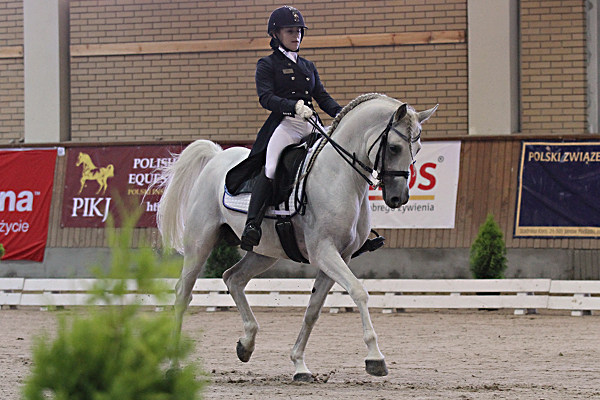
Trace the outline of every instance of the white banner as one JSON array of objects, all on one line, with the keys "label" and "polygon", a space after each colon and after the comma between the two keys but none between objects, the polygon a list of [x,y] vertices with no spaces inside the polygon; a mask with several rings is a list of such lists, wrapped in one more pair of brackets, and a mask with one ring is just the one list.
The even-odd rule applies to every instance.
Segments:
[{"label": "white banner", "polygon": [[410,198],[408,203],[396,209],[391,209],[383,202],[381,189],[369,190],[369,196],[371,211],[371,228],[394,229],[421,228],[427,229],[434,228],[454,228],[459,174],[461,141],[447,141],[445,142],[422,142],[422,148],[416,158],[416,163],[411,167],[409,184],[410,192]]}]

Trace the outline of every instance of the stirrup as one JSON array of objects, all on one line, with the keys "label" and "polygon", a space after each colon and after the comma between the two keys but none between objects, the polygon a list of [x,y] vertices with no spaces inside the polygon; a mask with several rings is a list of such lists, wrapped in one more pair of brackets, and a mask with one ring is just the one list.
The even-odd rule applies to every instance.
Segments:
[{"label": "stirrup", "polygon": [[362,244],[361,248],[354,253],[351,258],[354,258],[366,252],[371,252],[376,250],[382,247],[385,243],[385,238],[382,236],[380,236],[375,232],[378,236],[372,239],[367,239],[363,245]]},{"label": "stirrup", "polygon": [[246,251],[252,251],[253,247],[259,245],[262,234],[260,226],[257,226],[254,221],[250,221],[252,222],[247,223],[242,234],[240,247]]}]

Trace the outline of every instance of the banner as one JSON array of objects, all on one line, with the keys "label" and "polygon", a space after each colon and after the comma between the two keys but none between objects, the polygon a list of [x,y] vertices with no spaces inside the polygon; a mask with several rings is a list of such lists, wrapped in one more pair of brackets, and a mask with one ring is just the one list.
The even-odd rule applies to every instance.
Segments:
[{"label": "banner", "polygon": [[180,145],[144,145],[142,146],[80,147],[69,148],[67,154],[67,169],[63,199],[61,226],[66,227],[104,227],[110,214],[114,217],[115,226],[120,226],[119,201],[126,206],[133,206],[142,208],[142,215],[136,227],[155,227],[157,206],[163,189],[149,187],[160,177],[157,169],[174,162],[173,154],[179,154],[184,148]]},{"label": "banner", "polygon": [[522,147],[517,198],[515,229],[515,237],[600,237],[600,142],[575,142],[571,143],[553,142],[523,142]]},{"label": "banner", "polygon": [[440,228],[454,228],[459,174],[461,141],[442,141],[440,142],[422,142],[422,148],[416,157],[416,163],[411,166],[409,182],[410,198],[408,203],[396,209],[391,209],[384,203],[381,189],[369,190],[369,196],[371,211],[371,228],[394,229],[419,228],[429,229]]},{"label": "banner", "polygon": [[18,150],[0,150],[0,240],[6,251],[3,260],[26,260],[43,262],[48,233],[50,206],[51,204],[57,149],[20,149]]}]

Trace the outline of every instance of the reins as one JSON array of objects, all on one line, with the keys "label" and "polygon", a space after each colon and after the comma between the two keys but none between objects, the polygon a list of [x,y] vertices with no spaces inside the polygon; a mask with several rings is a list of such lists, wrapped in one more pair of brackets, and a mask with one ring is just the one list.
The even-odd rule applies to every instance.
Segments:
[{"label": "reins", "polygon": [[318,118],[312,119],[307,120],[313,127],[321,135],[327,140],[344,160],[368,183],[373,186],[377,185],[363,172],[364,171],[359,170],[358,166],[371,175],[373,174],[374,170],[360,161],[356,156],[356,153],[352,153],[352,154],[345,149],[331,138],[320,126],[316,121],[318,121]]},{"label": "reins", "polygon": [[[399,176],[409,179],[409,171],[394,171],[385,169],[385,156],[389,132],[392,130],[398,134],[403,139],[409,143],[409,149],[412,159],[412,144],[420,139],[420,133],[415,139],[403,134],[393,127],[394,118],[396,113],[394,111],[386,127],[370,147],[367,153],[368,157],[376,143],[380,142],[373,169],[363,163],[356,157],[356,153],[351,153],[345,149],[334,140],[320,126],[317,122],[318,116],[307,120],[313,127],[317,131],[327,140],[343,159],[347,163],[370,185],[377,188],[384,186],[383,178],[386,176]],[[365,172],[372,176],[376,181],[375,183],[365,174]],[[359,167],[363,170],[362,172]]]}]

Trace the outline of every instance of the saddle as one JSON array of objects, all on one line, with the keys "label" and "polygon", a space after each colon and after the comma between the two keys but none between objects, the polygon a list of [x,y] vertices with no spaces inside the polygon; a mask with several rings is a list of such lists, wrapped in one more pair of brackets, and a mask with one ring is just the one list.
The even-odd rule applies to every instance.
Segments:
[{"label": "saddle", "polygon": [[[306,198],[304,189],[306,178],[299,179],[305,171],[306,161],[309,157],[310,143],[306,142],[288,146],[280,154],[273,182],[273,195],[264,218],[277,219],[276,228],[281,244],[287,256],[294,261],[305,263],[310,263],[299,250],[291,219],[294,215],[299,214],[303,215],[306,207]],[[226,186],[222,205],[231,210],[247,213],[251,193],[256,181],[256,177],[243,183],[237,191],[235,196],[230,194]]]},{"label": "saddle", "polygon": [[[289,258],[294,261],[309,264],[308,260],[304,257],[299,249],[291,219],[296,214],[303,215],[307,204],[305,188],[306,182],[308,162],[312,157],[313,151],[319,146],[312,146],[315,141],[309,141],[298,144],[287,146],[282,152],[279,158],[273,183],[274,193],[264,218],[277,219],[276,228],[282,247]],[[238,189],[235,195],[230,194],[226,185],[223,200],[223,205],[230,210],[247,213],[251,193],[257,178],[246,180]],[[385,239],[372,229],[371,231],[376,237],[365,242],[362,247],[353,254],[352,259],[366,252],[372,252],[383,246]]]}]

